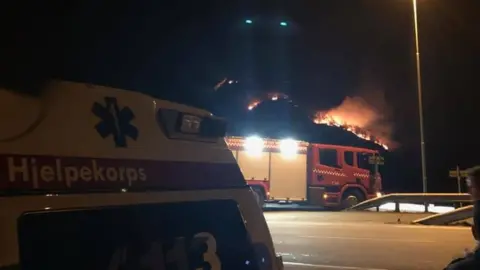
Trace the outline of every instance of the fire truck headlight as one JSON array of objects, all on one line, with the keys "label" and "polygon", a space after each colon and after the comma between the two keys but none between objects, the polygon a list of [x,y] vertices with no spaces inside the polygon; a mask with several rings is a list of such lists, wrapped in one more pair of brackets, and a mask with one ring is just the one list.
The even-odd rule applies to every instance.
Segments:
[{"label": "fire truck headlight", "polygon": [[295,140],[291,139],[285,139],[280,142],[280,150],[283,157],[291,159],[291,158],[295,158],[298,150],[298,144]]},{"label": "fire truck headlight", "polygon": [[249,155],[259,156],[262,152],[264,147],[264,142],[260,137],[256,136],[253,136],[246,138],[245,142],[244,147],[246,151]]}]

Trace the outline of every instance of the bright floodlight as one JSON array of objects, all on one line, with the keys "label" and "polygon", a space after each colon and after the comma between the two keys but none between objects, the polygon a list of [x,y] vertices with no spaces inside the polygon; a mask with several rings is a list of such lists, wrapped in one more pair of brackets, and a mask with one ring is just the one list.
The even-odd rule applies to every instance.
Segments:
[{"label": "bright floodlight", "polygon": [[287,22],[283,21],[279,23],[281,24],[279,25],[283,26],[287,26],[288,25]]},{"label": "bright floodlight", "polygon": [[247,138],[246,137],[245,143],[244,145],[245,149],[249,155],[253,155],[257,156],[261,154],[263,150],[264,146],[264,142],[263,141],[260,137],[256,136],[252,136]]},{"label": "bright floodlight", "polygon": [[251,24],[254,22],[252,20],[248,19],[246,19],[245,22],[247,24]]},{"label": "bright floodlight", "polygon": [[293,158],[296,156],[298,149],[298,144],[295,140],[291,139],[285,139],[280,142],[280,150],[282,155],[286,158]]}]

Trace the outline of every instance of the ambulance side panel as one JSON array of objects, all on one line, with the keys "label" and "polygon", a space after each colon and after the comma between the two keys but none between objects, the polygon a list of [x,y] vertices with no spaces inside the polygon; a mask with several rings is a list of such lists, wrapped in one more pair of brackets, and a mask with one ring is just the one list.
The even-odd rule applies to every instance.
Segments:
[{"label": "ambulance side panel", "polygon": [[[47,88],[44,95],[38,98],[22,97],[0,88],[0,105],[4,113],[0,115],[0,121],[10,128],[0,130],[0,241],[5,248],[0,250],[0,267],[18,267],[22,262],[22,269],[36,269],[32,258],[43,259],[28,253],[30,245],[35,241],[37,249],[43,242],[46,250],[55,243],[40,240],[43,236],[37,232],[24,239],[35,228],[23,225],[36,222],[41,225],[42,221],[38,216],[59,215],[85,211],[100,211],[104,208],[125,206],[121,210],[143,207],[150,204],[171,209],[171,205],[177,203],[199,202],[203,205],[220,200],[226,200],[241,213],[236,217],[244,220],[239,228],[246,226],[250,239],[254,247],[264,251],[258,253],[273,265],[265,269],[279,269],[269,231],[262,213],[251,190],[246,184],[234,157],[227,147],[222,135],[211,135],[216,120],[210,113],[183,105],[156,99],[133,92],[107,87],[68,82],[53,82]],[[55,256],[65,259],[62,254],[49,253],[43,267],[55,262]],[[75,251],[75,245],[65,249],[66,256],[71,256]],[[135,222],[135,211],[130,211],[130,224]],[[125,232],[125,234],[142,234],[141,223],[137,232]],[[200,133],[196,128],[201,122],[205,133]],[[112,246],[123,244],[111,238]],[[116,251],[112,250],[107,256],[116,256]],[[65,234],[68,228],[57,227]],[[176,238],[191,237],[177,234]],[[105,233],[114,236],[110,231],[103,229]],[[78,232],[70,231],[80,239]],[[168,217],[176,218],[173,211]],[[105,265],[96,269],[109,269]],[[24,268],[30,263],[31,268]]]}]

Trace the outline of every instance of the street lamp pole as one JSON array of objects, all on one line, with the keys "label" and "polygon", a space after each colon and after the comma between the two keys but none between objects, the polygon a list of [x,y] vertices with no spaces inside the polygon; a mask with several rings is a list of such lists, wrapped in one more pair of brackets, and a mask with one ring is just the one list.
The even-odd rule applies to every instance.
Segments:
[{"label": "street lamp pole", "polygon": [[418,97],[420,133],[421,147],[421,156],[422,172],[422,176],[423,192],[426,193],[427,191],[427,183],[425,146],[424,133],[423,112],[422,89],[421,70],[420,59],[420,55],[418,27],[417,4],[417,0],[412,0],[413,7],[414,23],[415,44],[416,52],[416,63],[417,87]]}]

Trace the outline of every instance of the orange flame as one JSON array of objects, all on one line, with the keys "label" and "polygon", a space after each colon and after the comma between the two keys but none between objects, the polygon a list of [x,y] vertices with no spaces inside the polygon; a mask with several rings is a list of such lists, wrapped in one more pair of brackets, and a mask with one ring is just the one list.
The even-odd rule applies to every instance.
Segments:
[{"label": "orange flame", "polygon": [[[364,99],[357,97],[347,97],[340,106],[326,111],[320,111],[315,113],[313,121],[317,124],[324,124],[330,126],[335,126],[341,128],[354,134],[358,137],[362,139],[371,141],[381,146],[388,151],[389,147],[388,142],[394,144],[389,138],[388,132],[385,132],[385,127],[378,124],[383,119],[381,114],[374,108],[367,103]],[[247,109],[250,111],[254,110],[258,105],[267,100],[276,101],[281,99],[292,102],[286,94],[280,93],[268,93],[266,98],[256,99],[252,100],[248,105]],[[377,131],[372,133],[371,131]]]},{"label": "orange flame", "polygon": [[[276,101],[281,100],[279,99],[286,100],[289,98],[288,95],[281,93],[268,93],[265,98],[257,99],[252,100],[248,105],[247,108],[248,110],[252,110],[256,108],[259,104],[267,100]],[[290,102],[292,101],[290,100],[289,100]]]},{"label": "orange flame", "polygon": [[324,124],[330,126],[334,126],[339,127],[354,134],[358,137],[362,139],[371,141],[381,146],[387,150],[389,149],[388,145],[379,139],[375,138],[372,134],[358,126],[352,125],[348,123],[338,115],[327,113],[329,112],[316,112],[314,119],[314,123],[319,124]]},{"label": "orange flame", "polygon": [[261,102],[260,100],[255,100],[251,102],[250,102],[247,108],[249,109],[247,110],[252,110],[256,108]]},{"label": "orange flame", "polygon": [[269,100],[276,101],[280,99],[286,99],[284,100],[288,99],[288,95],[281,93],[268,93],[267,96]]}]

